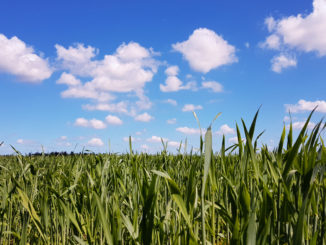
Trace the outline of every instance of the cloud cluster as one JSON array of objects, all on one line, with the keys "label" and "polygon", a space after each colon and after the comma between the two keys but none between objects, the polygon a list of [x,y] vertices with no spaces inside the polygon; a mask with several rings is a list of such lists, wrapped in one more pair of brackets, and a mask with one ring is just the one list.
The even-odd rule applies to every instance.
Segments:
[{"label": "cloud cluster", "polygon": [[[134,42],[120,45],[114,53],[109,55],[105,55],[103,59],[95,59],[98,52],[98,50],[90,46],[85,47],[82,43],[66,48],[58,44],[55,46],[57,50],[57,59],[60,64],[61,69],[68,71],[63,73],[57,83],[67,85],[69,88],[61,93],[62,97],[67,98],[76,98],[91,99],[97,103],[93,104],[88,104],[83,108],[91,110],[106,110],[112,112],[121,112],[120,106],[125,114],[135,115],[137,111],[151,108],[151,103],[144,93],[144,87],[146,83],[151,82],[154,75],[157,71],[159,63],[153,58],[156,53],[151,49],[147,49]],[[115,95],[121,93],[133,94],[139,99],[135,102],[123,101],[116,103],[111,102],[116,99]],[[81,79],[86,80],[84,84]]]},{"label": "cloud cluster", "polygon": [[135,116],[134,120],[135,119],[137,121],[144,122],[148,122],[154,119],[155,118],[146,112],[145,113]]},{"label": "cloud cluster", "polygon": [[106,122],[106,123],[102,121],[97,119],[93,119],[89,120],[81,117],[76,119],[74,124],[75,126],[91,128],[96,129],[105,129],[107,126],[107,124],[114,125],[122,125],[123,123],[123,121],[118,117],[113,115],[109,115],[105,118]]},{"label": "cloud cluster", "polygon": [[213,81],[204,81],[206,82],[202,82],[202,88],[206,89],[210,89],[211,91],[216,93],[221,92],[223,91],[223,87],[220,83]]},{"label": "cloud cluster", "polygon": [[293,104],[285,104],[286,111],[289,112],[293,113],[308,112],[312,111],[315,107],[317,107],[316,110],[317,112],[326,113],[326,101],[321,100],[311,101],[307,101],[302,99],[297,102],[299,103]]},{"label": "cloud cluster", "polygon": [[186,104],[185,104],[183,108],[182,109],[183,112],[193,111],[197,110],[201,110],[204,108],[200,105]]},{"label": "cloud cluster", "polygon": [[175,129],[177,130],[176,131],[181,133],[189,135],[200,134],[200,130],[196,128],[183,127],[179,127]]},{"label": "cloud cluster", "polygon": [[234,129],[230,127],[226,124],[223,124],[215,134],[220,135],[224,135],[235,134],[235,129]]},{"label": "cloud cluster", "polygon": [[176,92],[182,90],[191,90],[189,89],[195,90],[196,88],[196,83],[194,82],[188,82],[185,86],[183,83],[177,76],[179,72],[179,70],[178,66],[170,66],[165,70],[166,76],[167,74],[167,79],[165,80],[165,84],[160,84],[160,90],[163,92]]},{"label": "cloud cluster", "polygon": [[[290,59],[284,54],[284,50],[292,49],[293,50],[297,50],[305,52],[316,52],[320,56],[326,56],[326,35],[324,34],[326,29],[326,0],[313,0],[313,10],[310,14],[306,15],[299,14],[295,16],[290,16],[279,19],[275,19],[272,17],[265,18],[265,23],[270,34],[261,45],[261,47],[276,50],[280,50],[281,52],[278,57],[283,57],[281,61],[276,57],[272,60],[272,70],[276,72],[281,72],[282,68],[296,65],[296,60]],[[283,63],[280,65],[275,65],[273,64],[278,61]]]},{"label": "cloud cluster", "polygon": [[97,137],[90,139],[87,143],[88,146],[99,147],[103,146],[104,145],[103,141],[99,138],[95,138]]},{"label": "cloud cluster", "polygon": [[52,70],[49,65],[47,60],[36,54],[33,48],[25,44],[25,43],[15,36],[9,39],[4,35],[0,33],[0,72],[3,72],[15,75],[19,80],[27,82],[35,83],[39,83],[48,78],[52,75]]},{"label": "cloud cluster", "polygon": [[168,99],[163,102],[166,103],[167,103],[174,106],[177,106],[177,101],[172,99]]},{"label": "cloud cluster", "polygon": [[166,122],[169,124],[175,124],[177,120],[175,119],[177,118],[171,118],[173,119],[168,119]]},{"label": "cloud cluster", "polygon": [[155,136],[151,136],[153,137],[147,139],[148,142],[156,142],[157,143],[162,142],[162,139],[164,143],[165,142],[169,139],[157,136],[153,135]]},{"label": "cloud cluster", "polygon": [[[296,130],[301,130],[305,124],[307,122],[305,121],[296,121],[298,122],[293,122],[292,125],[293,129]],[[313,122],[309,122],[307,127],[308,129],[312,129],[314,128],[316,124]],[[290,127],[290,125],[287,125],[288,130]]]},{"label": "cloud cluster", "polygon": [[296,67],[297,63],[297,61],[295,57],[291,57],[290,55],[284,54],[280,54],[280,55],[273,57],[273,59],[271,61],[272,65],[271,69],[275,72],[277,73],[281,73],[283,69],[291,67]]},{"label": "cloud cluster", "polygon": [[105,118],[107,123],[113,125],[122,125],[123,123],[123,121],[118,117],[113,115],[109,115]]},{"label": "cloud cluster", "polygon": [[76,126],[92,128],[97,129],[105,129],[107,127],[105,123],[102,121],[97,119],[93,119],[89,120],[84,118],[77,118],[75,121],[74,125]]},{"label": "cloud cluster", "polygon": [[221,36],[217,34],[213,31],[206,28],[198,28],[189,36],[188,40],[174,44],[172,46],[174,50],[180,52],[183,56],[189,63],[190,67],[196,71],[206,73],[213,69],[217,68],[223,65],[234,63],[238,60],[235,54],[235,47],[231,45]]}]

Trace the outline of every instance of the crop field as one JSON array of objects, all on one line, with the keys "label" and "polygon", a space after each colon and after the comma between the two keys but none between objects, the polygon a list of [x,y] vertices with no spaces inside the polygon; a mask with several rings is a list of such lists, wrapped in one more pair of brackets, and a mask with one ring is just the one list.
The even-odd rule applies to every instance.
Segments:
[{"label": "crop field", "polygon": [[141,153],[133,153],[130,141],[130,154],[92,154],[24,156],[20,154],[0,157],[0,244],[172,244],[326,244],[326,149],[321,134],[325,123],[319,122],[312,131],[307,129],[311,114],[297,137],[293,137],[292,127],[281,132],[278,147],[271,152],[265,144],[258,148],[257,140],[261,134],[254,134],[258,111],[251,124],[246,126],[244,122],[237,129],[238,143],[226,149],[223,136],[221,149],[215,154],[212,150],[212,134],[210,126],[200,140],[200,153],[187,153],[169,154],[164,147],[162,152],[153,155]]}]

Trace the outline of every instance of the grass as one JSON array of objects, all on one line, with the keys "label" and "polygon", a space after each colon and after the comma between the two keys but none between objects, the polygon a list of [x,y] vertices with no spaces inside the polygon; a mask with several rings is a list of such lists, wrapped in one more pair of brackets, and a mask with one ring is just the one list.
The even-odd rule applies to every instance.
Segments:
[{"label": "grass", "polygon": [[311,115],[295,141],[293,137],[292,126],[287,133],[283,128],[278,147],[270,152],[265,144],[258,150],[257,139],[260,135],[254,137],[258,111],[248,129],[243,121],[243,136],[237,124],[238,143],[226,149],[224,136],[219,154],[213,154],[211,129],[207,129],[204,140],[201,136],[201,154],[183,154],[171,155],[165,149],[156,155],[134,154],[130,143],[130,154],[82,154],[63,156],[23,156],[17,152],[17,156],[0,156],[0,244],[296,244],[326,244],[326,149],[320,134],[324,127],[321,121],[309,134],[307,128]]}]

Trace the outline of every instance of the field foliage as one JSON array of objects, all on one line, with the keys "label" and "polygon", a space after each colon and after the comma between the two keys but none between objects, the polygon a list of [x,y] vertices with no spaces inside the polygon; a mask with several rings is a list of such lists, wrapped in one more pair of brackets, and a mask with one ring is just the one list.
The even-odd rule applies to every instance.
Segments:
[{"label": "field foliage", "polygon": [[200,140],[200,152],[195,154],[168,154],[165,143],[161,153],[152,155],[141,153],[134,154],[130,143],[130,154],[85,154],[49,156],[24,156],[18,153],[14,156],[0,156],[0,244],[250,244],[326,244],[326,180],[325,176],[326,164],[326,148],[320,135],[325,125],[321,122],[308,132],[307,128],[311,115],[295,140],[291,126],[288,131],[284,126],[277,148],[270,152],[265,144],[258,148],[257,140],[261,134],[255,134],[257,113],[249,127],[243,121],[241,128],[237,126],[238,143],[226,150],[224,137],[216,140],[222,140],[222,146],[217,155],[212,150],[212,135],[210,126]]}]

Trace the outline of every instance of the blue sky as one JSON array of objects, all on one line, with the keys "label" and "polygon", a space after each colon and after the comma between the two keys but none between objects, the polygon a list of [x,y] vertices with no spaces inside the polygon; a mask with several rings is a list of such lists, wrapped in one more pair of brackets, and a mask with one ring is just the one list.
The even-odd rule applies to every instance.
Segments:
[{"label": "blue sky", "polygon": [[0,154],[12,153],[11,144],[24,153],[39,151],[43,145],[46,152],[89,149],[95,152],[126,152],[128,148],[127,136],[132,136],[134,149],[138,151],[154,152],[162,150],[160,137],[169,142],[169,151],[174,152],[180,141],[188,140],[188,148],[198,147],[199,139],[198,127],[192,111],[196,112],[203,128],[207,127],[217,113],[223,112],[213,125],[214,137],[214,150],[219,150],[223,133],[229,146],[235,142],[235,123],[241,124],[241,117],[249,124],[257,109],[262,105],[257,124],[257,133],[266,130],[260,141],[272,148],[277,145],[283,126],[289,124],[288,111],[291,111],[294,128],[297,132],[310,111],[318,105],[310,127],[326,114],[326,68],[326,0],[309,1],[95,1],[29,1],[1,1],[0,6],[0,95],[1,99],[0,142],[5,141],[0,148]]}]

